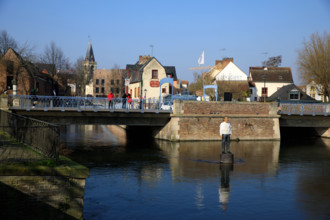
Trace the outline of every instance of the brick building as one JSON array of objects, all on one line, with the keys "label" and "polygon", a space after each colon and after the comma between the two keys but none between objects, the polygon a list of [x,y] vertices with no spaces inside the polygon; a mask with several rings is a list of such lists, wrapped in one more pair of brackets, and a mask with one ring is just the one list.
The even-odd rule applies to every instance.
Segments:
[{"label": "brick building", "polygon": [[9,94],[13,94],[16,92],[17,95],[30,95],[33,88],[36,91],[37,95],[52,95],[52,92],[56,84],[57,84],[49,74],[48,69],[50,68],[49,64],[34,64],[28,61],[23,59],[17,52],[10,48],[0,59],[0,94],[6,92]]},{"label": "brick building", "polygon": [[122,69],[97,69],[94,71],[93,82],[93,96],[100,97],[106,97],[109,92],[111,91],[114,95],[116,97],[121,98],[123,94],[124,90],[124,84],[123,75],[126,71]]},{"label": "brick building", "polygon": [[84,80],[86,83],[84,95],[86,96],[101,97],[106,97],[111,90],[115,97],[122,97],[124,90],[124,77],[125,69],[97,69],[97,63],[95,59],[91,42],[89,42],[88,48],[86,54],[85,61],[83,62]]}]

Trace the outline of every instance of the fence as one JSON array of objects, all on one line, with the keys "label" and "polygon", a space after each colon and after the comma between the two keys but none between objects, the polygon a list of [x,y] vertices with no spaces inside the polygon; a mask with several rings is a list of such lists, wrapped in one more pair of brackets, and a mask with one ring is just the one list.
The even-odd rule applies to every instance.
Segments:
[{"label": "fence", "polygon": [[39,109],[43,109],[45,112],[49,109],[61,109],[63,112],[67,109],[76,109],[77,111],[88,110],[93,110],[95,111],[104,109],[115,110],[124,110],[128,111],[133,110],[140,110],[142,113],[146,110],[150,110],[157,111],[161,110],[165,111],[172,110],[167,108],[169,107],[164,108],[163,104],[158,101],[160,100],[156,98],[142,99],[136,99],[128,98],[124,99],[120,98],[113,98],[110,104],[107,98],[96,97],[79,97],[57,96],[42,96],[20,95],[12,96],[11,95],[10,99],[14,108],[19,108],[29,110],[34,108]]},{"label": "fence", "polygon": [[280,103],[281,113],[281,114],[294,115],[313,115],[313,116],[317,115],[321,115],[328,116],[329,113],[330,115],[330,104],[326,103]]},{"label": "fence", "polygon": [[0,110],[0,129],[6,132],[20,142],[30,146],[37,151],[48,157],[58,160],[59,154],[59,141],[60,133],[59,126],[38,120],[29,118],[8,112],[6,111]]}]

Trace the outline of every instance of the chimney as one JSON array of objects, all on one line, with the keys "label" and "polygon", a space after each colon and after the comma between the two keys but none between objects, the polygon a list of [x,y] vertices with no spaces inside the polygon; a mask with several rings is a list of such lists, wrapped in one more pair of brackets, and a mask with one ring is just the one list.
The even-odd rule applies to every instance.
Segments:
[{"label": "chimney", "polygon": [[139,56],[139,64],[143,64],[149,60],[151,58],[150,55],[146,56],[146,55],[142,56]]},{"label": "chimney", "polygon": [[215,61],[215,65],[218,65],[219,63],[224,66],[228,65],[230,61],[231,62],[235,62],[233,60],[233,58],[224,58],[221,60],[217,60]]}]

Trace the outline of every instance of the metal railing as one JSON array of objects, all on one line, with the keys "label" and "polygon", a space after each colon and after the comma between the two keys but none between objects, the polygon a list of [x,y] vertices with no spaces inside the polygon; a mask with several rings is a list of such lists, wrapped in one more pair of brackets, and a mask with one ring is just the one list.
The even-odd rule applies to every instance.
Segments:
[{"label": "metal railing", "polygon": [[300,116],[306,115],[310,115],[314,116],[319,115],[328,116],[330,113],[330,104],[328,103],[280,103],[280,114],[293,115],[302,115]]},{"label": "metal railing", "polygon": [[130,111],[140,111],[142,114],[146,111],[152,111],[157,113],[161,111],[172,112],[172,104],[168,105],[159,102],[159,99],[153,98],[146,99],[118,98],[113,98],[109,103],[108,98],[100,97],[85,97],[53,96],[45,96],[23,95],[16,95],[10,97],[12,108],[24,109],[28,111],[32,109],[42,109],[46,111],[53,109],[57,109],[62,111],[69,110],[75,110],[79,111],[88,110],[93,110],[96,112],[99,110],[108,110],[112,112],[117,110],[129,112]]},{"label": "metal railing", "polygon": [[4,131],[21,143],[28,145],[37,151],[46,156],[58,160],[59,155],[60,135],[59,126],[38,120],[22,116],[12,113],[6,111],[0,110],[0,129]]}]

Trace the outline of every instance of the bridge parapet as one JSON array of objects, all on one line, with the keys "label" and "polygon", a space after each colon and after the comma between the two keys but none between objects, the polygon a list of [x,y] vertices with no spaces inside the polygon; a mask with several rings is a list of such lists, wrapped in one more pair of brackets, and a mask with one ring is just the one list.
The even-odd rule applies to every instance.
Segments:
[{"label": "bridge parapet", "polygon": [[311,116],[322,115],[326,116],[330,115],[330,104],[326,103],[280,103],[280,108],[282,116],[283,115],[302,115],[300,116],[307,115],[313,115]]}]

